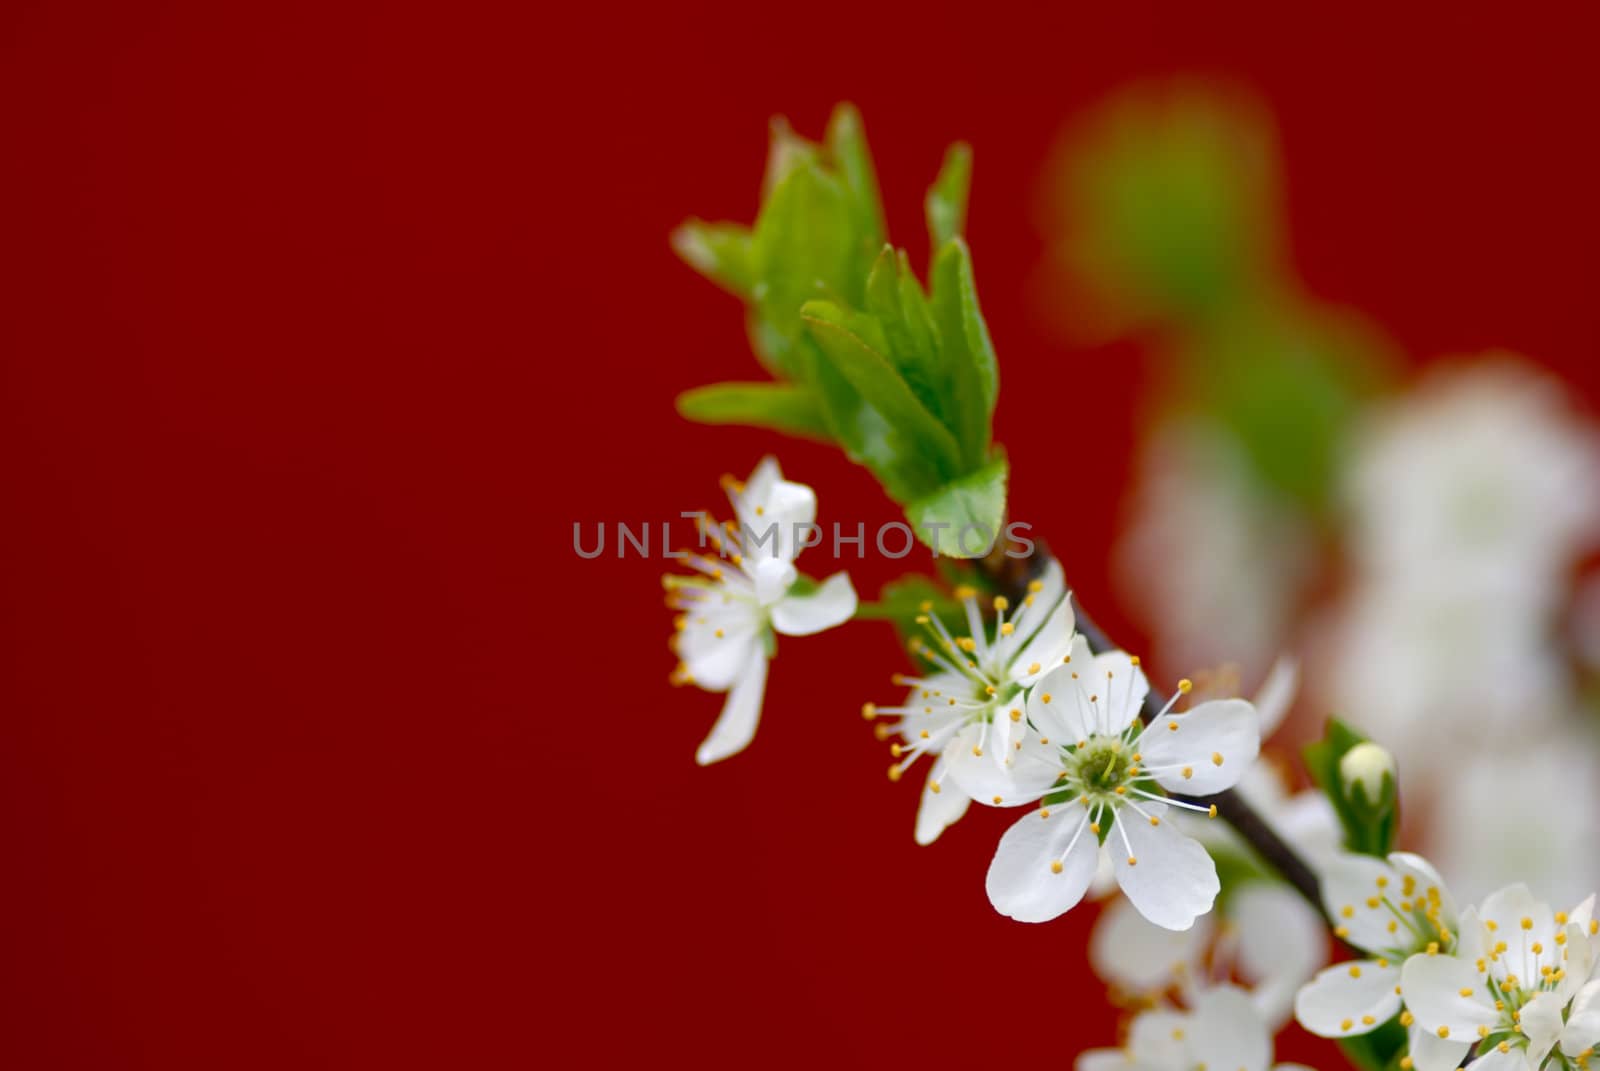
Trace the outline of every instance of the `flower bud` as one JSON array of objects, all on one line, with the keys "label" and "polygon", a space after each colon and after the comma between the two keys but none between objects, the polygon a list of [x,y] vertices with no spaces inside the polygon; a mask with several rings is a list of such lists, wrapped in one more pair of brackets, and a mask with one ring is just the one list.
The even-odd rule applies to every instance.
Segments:
[{"label": "flower bud", "polygon": [[1391,752],[1368,740],[1351,747],[1339,760],[1338,769],[1345,799],[1364,820],[1372,821],[1387,815],[1394,807],[1396,795],[1396,764]]}]

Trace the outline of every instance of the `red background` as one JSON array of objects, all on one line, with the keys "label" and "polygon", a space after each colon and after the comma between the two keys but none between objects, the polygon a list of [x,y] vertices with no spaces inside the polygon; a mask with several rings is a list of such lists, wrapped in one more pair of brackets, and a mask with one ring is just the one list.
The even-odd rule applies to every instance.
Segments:
[{"label": "red background", "polygon": [[[868,624],[783,646],[757,743],[737,760],[702,771],[691,760],[719,699],[670,689],[657,562],[575,559],[571,522],[661,519],[714,501],[717,475],[747,470],[775,441],[760,433],[682,425],[669,402],[680,387],[753,373],[735,305],[675,262],[664,239],[683,215],[751,217],[771,113],[815,135],[836,99],[862,106],[897,238],[921,258],[920,196],[948,139],[967,137],[978,152],[970,235],[1004,382],[997,431],[1015,459],[1014,513],[1050,536],[1090,606],[1128,638],[1101,565],[1115,529],[1143,366],[1134,346],[1076,353],[1048,333],[1037,305],[1036,177],[1059,126],[1129,78],[1186,70],[1229,75],[1265,95],[1283,125],[1296,260],[1313,293],[1365,309],[1419,357],[1503,344],[1596,385],[1595,28],[1541,4],[1411,11],[1129,3],[1026,11],[797,5],[615,7],[9,4],[0,15],[0,313],[5,641],[0,646],[0,1062],[9,1067],[501,1067],[695,1056],[708,1065],[1057,1062],[1116,1033],[1081,953],[1091,911],[1034,929],[995,916],[981,888],[985,862],[1009,815],[976,813],[928,850],[911,843],[915,788],[885,781],[887,758],[855,714],[900,665],[887,631]],[[892,520],[870,477],[821,447],[777,444],[790,473],[820,487],[823,520]],[[852,569],[868,593],[892,570],[872,561]],[[1285,1051],[1331,1064],[1336,1058],[1299,1038]],[[1066,461],[1085,442],[1094,466],[1067,476]]]}]

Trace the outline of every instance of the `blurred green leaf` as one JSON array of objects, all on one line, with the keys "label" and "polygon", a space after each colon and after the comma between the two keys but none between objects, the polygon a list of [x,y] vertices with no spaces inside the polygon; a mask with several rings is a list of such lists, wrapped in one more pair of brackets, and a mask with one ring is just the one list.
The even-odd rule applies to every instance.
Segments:
[{"label": "blurred green leaf", "polygon": [[925,196],[925,213],[930,239],[930,249],[938,250],[952,239],[963,236],[970,188],[972,164],[972,151],[967,144],[958,142],[949,147],[938,175]]},{"label": "blurred green leaf", "polygon": [[706,424],[735,424],[769,428],[793,435],[828,442],[831,436],[822,411],[813,392],[797,384],[773,382],[735,383],[729,382],[695,388],[678,395],[677,406],[679,413],[687,419]]},{"label": "blurred green leaf", "polygon": [[[906,505],[906,518],[922,542],[943,555],[961,558],[982,557],[1001,535],[1005,512],[1008,461],[1002,454],[977,471],[953,480],[932,493]],[[961,538],[964,529],[972,529],[965,541]]]},{"label": "blurred green leaf", "polygon": [[756,280],[751,252],[752,236],[750,227],[730,222],[709,223],[692,218],[673,231],[671,238],[672,249],[688,264],[701,274],[724,289],[746,300],[750,300]]},{"label": "blurred green leaf", "polygon": [[1111,99],[1065,143],[1054,168],[1056,253],[1065,266],[1094,296],[1091,303],[1120,329],[1154,322],[1189,323],[1242,303],[1280,271],[1280,184],[1275,132],[1269,114],[1246,95],[1197,81],[1138,86]]}]

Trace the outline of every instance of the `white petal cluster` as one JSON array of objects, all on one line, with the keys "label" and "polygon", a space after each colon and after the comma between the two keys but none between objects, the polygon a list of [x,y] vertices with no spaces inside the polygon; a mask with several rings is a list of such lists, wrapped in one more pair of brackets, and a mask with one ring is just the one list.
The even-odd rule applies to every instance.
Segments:
[{"label": "white petal cluster", "polygon": [[1193,1071],[1197,1068],[1242,1071],[1306,1071],[1301,1065],[1282,1063],[1273,1065],[1272,1033],[1247,994],[1234,986],[1220,986],[1195,993],[1187,1010],[1156,1009],[1139,1014],[1130,1025],[1125,1046],[1119,1049],[1095,1049],[1082,1052],[1076,1060],[1075,1071]]},{"label": "white petal cluster", "polygon": [[1412,1042],[1411,1061],[1418,1071],[1449,1071],[1475,1046],[1480,1055],[1473,1065],[1487,1071],[1538,1071],[1554,1053],[1561,1067],[1586,1067],[1600,1038],[1600,978],[1595,977],[1600,948],[1592,894],[1570,912],[1554,912],[1525,886],[1518,883],[1492,894],[1478,907],[1463,911],[1457,943],[1449,953],[1408,958],[1400,974]]},{"label": "white petal cluster", "polygon": [[793,562],[802,548],[802,534],[816,517],[816,495],[809,486],[785,480],[775,458],[764,458],[747,481],[723,481],[737,519],[719,527],[702,516],[703,539],[718,555],[695,554],[686,559],[698,575],[665,577],[670,606],[680,611],[671,645],[681,659],[673,680],[728,694],[720,716],[695,756],[702,766],[743,751],[755,735],[763,701],[768,662],[775,648],[774,633],[796,636],[813,634],[842,623],[854,615],[858,599],[847,574],[840,572],[805,593],[797,590],[801,577]]},{"label": "white petal cluster", "polygon": [[1014,621],[1007,621],[1008,601],[995,599],[996,624],[992,635],[984,626],[974,591],[961,591],[970,634],[956,637],[931,613],[921,619],[934,640],[919,650],[938,672],[907,681],[913,689],[904,706],[865,709],[867,716],[894,715],[899,736],[891,779],[922,754],[935,755],[919,812],[917,837],[924,844],[964,813],[970,801],[1001,807],[1039,802],[1001,838],[985,884],[995,909],[1018,921],[1041,922],[1056,918],[1081,900],[1107,857],[1118,885],[1144,917],[1166,929],[1185,930],[1210,909],[1220,887],[1214,863],[1203,846],[1166,819],[1177,808],[1214,816],[1215,808],[1177,797],[1208,796],[1232,787],[1256,758],[1259,746],[1258,718],[1252,704],[1240,699],[1214,700],[1174,713],[1174,702],[1191,689],[1187,681],[1147,728],[1139,716],[1150,687],[1137,658],[1116,650],[1093,655],[1075,623],[1058,564],[1051,562],[1033,585]]}]

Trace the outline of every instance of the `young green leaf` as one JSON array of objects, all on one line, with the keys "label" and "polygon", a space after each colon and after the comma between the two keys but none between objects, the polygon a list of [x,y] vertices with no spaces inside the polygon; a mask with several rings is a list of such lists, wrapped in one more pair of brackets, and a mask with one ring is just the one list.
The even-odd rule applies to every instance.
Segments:
[{"label": "young green leaf", "polygon": [[963,459],[968,470],[982,463],[988,452],[992,427],[992,417],[998,393],[998,368],[994,349],[978,303],[969,252],[964,241],[957,236],[941,249],[933,269],[931,311],[938,328],[942,349],[942,363],[949,378],[951,396],[958,407],[955,418]]},{"label": "young green leaf", "polygon": [[769,428],[791,435],[827,442],[832,438],[818,401],[810,389],[798,384],[777,382],[727,383],[706,385],[678,395],[677,410],[687,419],[706,424],[735,424]]},{"label": "young green leaf", "polygon": [[960,471],[960,450],[953,436],[918,399],[883,351],[888,347],[881,328],[871,316],[850,313],[829,301],[810,301],[800,310],[807,327],[831,366],[916,449],[944,479]]},{"label": "young green leaf", "polygon": [[[1339,719],[1330,718],[1327,723],[1324,738],[1305,747],[1302,754],[1309,773],[1334,808],[1344,832],[1346,851],[1383,857],[1391,850],[1399,819],[1399,803],[1393,780],[1392,758],[1389,767],[1389,792],[1368,789],[1375,779],[1369,762],[1360,762],[1357,770],[1344,761],[1354,751],[1361,755],[1368,751],[1388,755]],[[1382,776],[1375,778],[1381,787]]]},{"label": "young green leaf", "polygon": [[972,558],[986,555],[1001,535],[1005,510],[1008,462],[1002,453],[979,470],[951,481],[930,494],[906,505],[906,517],[920,540],[938,553],[953,557]]},{"label": "young green leaf", "polygon": [[932,250],[939,250],[952,239],[963,235],[971,180],[972,158],[971,147],[959,142],[949,146],[939,173],[925,197],[925,212]]},{"label": "young green leaf", "polygon": [[752,256],[752,235],[750,227],[730,222],[710,223],[691,218],[672,232],[671,245],[678,256],[703,276],[722,288],[747,301],[751,298],[756,281]]}]

